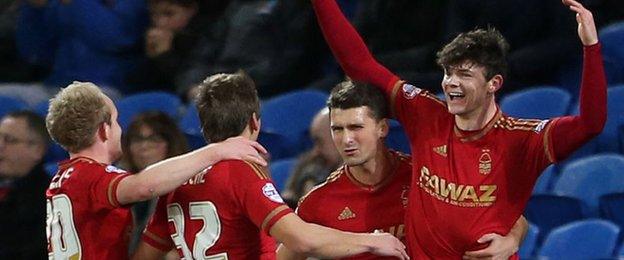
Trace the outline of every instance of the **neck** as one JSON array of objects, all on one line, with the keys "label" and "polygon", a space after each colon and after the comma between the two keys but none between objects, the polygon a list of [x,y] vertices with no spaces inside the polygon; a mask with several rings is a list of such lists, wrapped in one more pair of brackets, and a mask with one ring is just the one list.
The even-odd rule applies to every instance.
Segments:
[{"label": "neck", "polygon": [[486,107],[485,105],[482,109],[478,109],[469,113],[462,115],[455,115],[455,123],[459,129],[467,131],[472,131],[479,130],[485,127],[490,120],[496,115],[497,109],[493,95]]},{"label": "neck", "polygon": [[113,159],[112,159],[107,151],[96,145],[94,145],[81,151],[76,153],[70,153],[70,159],[73,159],[79,157],[86,157],[94,160],[101,163],[105,164],[109,164],[113,163]]},{"label": "neck", "polygon": [[357,166],[349,167],[349,169],[355,179],[360,182],[367,185],[375,185],[379,183],[384,180],[387,175],[389,175],[389,168],[391,167],[391,163],[388,157],[388,152],[386,147],[382,145],[383,149],[378,149],[374,159]]}]

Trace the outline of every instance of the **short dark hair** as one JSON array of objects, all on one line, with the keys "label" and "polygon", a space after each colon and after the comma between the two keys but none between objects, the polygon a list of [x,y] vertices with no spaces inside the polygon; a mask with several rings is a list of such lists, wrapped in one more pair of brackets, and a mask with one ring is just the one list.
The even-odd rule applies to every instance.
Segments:
[{"label": "short dark hair", "polygon": [[200,119],[203,135],[208,143],[219,142],[231,137],[240,135],[245,128],[254,113],[259,118],[260,105],[255,83],[246,73],[240,71],[233,74],[217,74],[209,77],[199,85],[199,93],[196,99],[196,104]]},{"label": "short dark hair", "polygon": [[464,33],[459,34],[457,37],[437,52],[437,64],[446,69],[450,66],[457,65],[466,61],[472,62],[485,68],[485,78],[488,80],[499,74],[505,77],[507,72],[507,54],[509,49],[509,45],[499,31],[493,28],[486,29],[477,29]]},{"label": "short dark hair", "polygon": [[50,141],[49,134],[47,130],[46,125],[44,118],[37,114],[31,111],[25,110],[21,110],[17,111],[11,112],[4,116],[4,118],[24,119],[27,123],[29,130],[37,136],[37,142],[42,142],[40,143],[47,146]]},{"label": "short dark hair", "polygon": [[379,121],[389,116],[387,103],[383,92],[379,89],[371,85],[350,81],[345,81],[340,83],[332,89],[326,106],[331,110],[335,108],[340,109],[347,109],[365,106],[370,109],[372,117]]}]

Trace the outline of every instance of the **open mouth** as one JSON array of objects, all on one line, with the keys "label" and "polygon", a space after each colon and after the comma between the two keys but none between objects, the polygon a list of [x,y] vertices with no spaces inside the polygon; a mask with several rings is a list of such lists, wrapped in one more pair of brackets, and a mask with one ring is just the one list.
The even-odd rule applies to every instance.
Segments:
[{"label": "open mouth", "polygon": [[464,98],[466,96],[463,93],[459,92],[448,92],[447,95],[450,101],[459,100]]},{"label": "open mouth", "polygon": [[356,148],[347,148],[349,149],[344,149],[345,154],[348,155],[352,155],[356,153],[358,149]]}]

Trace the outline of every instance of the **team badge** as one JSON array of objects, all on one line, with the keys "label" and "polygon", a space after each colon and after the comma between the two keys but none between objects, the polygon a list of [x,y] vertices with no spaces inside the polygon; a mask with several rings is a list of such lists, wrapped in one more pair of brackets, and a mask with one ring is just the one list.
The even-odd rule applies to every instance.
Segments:
[{"label": "team badge", "polygon": [[284,202],[274,185],[271,183],[267,183],[262,187],[262,191],[264,195],[272,201],[279,203],[284,203]]},{"label": "team badge", "polygon": [[479,159],[479,173],[483,175],[488,175],[491,171],[492,160],[490,154],[490,150],[488,149],[482,149],[482,154]]},{"label": "team badge", "polygon": [[121,174],[126,173],[126,171],[116,167],[112,165],[108,165],[107,167],[106,165],[105,171],[109,173],[114,173]]},{"label": "team badge", "polygon": [[405,98],[408,99],[412,99],[422,91],[423,90],[410,84],[404,84],[402,88],[404,95]]},{"label": "team badge", "polygon": [[349,207],[345,207],[341,213],[338,217],[338,220],[344,220],[351,219],[356,217],[356,215]]},{"label": "team badge", "polygon": [[447,145],[441,145],[443,146],[434,147],[433,150],[436,153],[444,157],[447,157]]}]

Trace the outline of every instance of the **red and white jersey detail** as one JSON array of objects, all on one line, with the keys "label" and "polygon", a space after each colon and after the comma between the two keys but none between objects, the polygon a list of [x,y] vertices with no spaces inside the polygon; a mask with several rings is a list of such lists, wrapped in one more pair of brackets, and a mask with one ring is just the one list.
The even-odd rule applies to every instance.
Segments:
[{"label": "red and white jersey detail", "polygon": [[[229,160],[220,162],[198,174],[165,198],[160,198],[156,211],[142,237],[145,242],[163,251],[177,248],[179,255],[188,259],[202,259],[206,257],[225,257],[229,259],[260,259],[262,252],[261,232],[267,234],[273,225],[282,217],[292,212],[283,202],[266,170],[258,165],[238,160]],[[264,243],[265,247],[271,243]]]},{"label": "red and white jersey detail", "polygon": [[[364,233],[369,233],[379,230],[390,233],[405,242],[405,234],[404,215],[408,200],[411,176],[411,157],[389,150],[391,166],[387,169],[388,175],[382,182],[374,186],[362,184],[355,179],[349,170],[349,166],[343,166],[329,176],[326,182],[316,187],[300,200],[296,213],[305,221],[345,231]],[[380,257],[370,254],[362,254],[344,259],[380,259]]]},{"label": "red and white jersey detail", "polygon": [[47,224],[48,248],[50,256],[54,259],[128,259],[128,244],[132,221],[130,209],[120,207],[116,194],[117,186],[122,179],[130,175],[126,172],[110,165],[106,165],[85,157],[79,157],[59,163],[59,169],[53,178],[46,193],[47,203]]},{"label": "red and white jersey detail", "polygon": [[430,258],[461,258],[464,252],[482,248],[487,245],[477,243],[477,239],[488,233],[507,234],[522,213],[531,194],[535,181],[544,168],[553,162],[550,131],[551,121],[517,119],[504,115],[498,110],[494,118],[481,130],[466,132],[457,128],[452,114],[448,113],[445,103],[425,91],[399,81],[393,91],[391,101],[394,115],[402,124],[410,140],[413,169],[412,190],[409,197],[410,206],[406,216],[407,240],[411,256],[415,259]]}]

